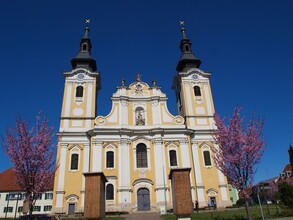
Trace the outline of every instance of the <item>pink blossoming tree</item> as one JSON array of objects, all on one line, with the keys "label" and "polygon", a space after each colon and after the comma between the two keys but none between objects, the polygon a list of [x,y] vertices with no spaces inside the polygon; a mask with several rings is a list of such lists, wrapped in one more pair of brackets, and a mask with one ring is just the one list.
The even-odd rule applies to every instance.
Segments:
[{"label": "pink blossoming tree", "polygon": [[[236,106],[232,117],[228,119],[229,123],[226,126],[226,120],[220,118],[218,114],[215,114],[214,118],[217,129],[215,132],[215,138],[220,147],[213,148],[215,153],[214,159],[218,168],[228,179],[231,184],[239,191],[246,192],[248,188],[252,186],[254,175],[265,149],[265,143],[263,133],[263,128],[264,122],[261,118],[255,119],[254,116],[254,112],[249,122],[245,123],[244,119],[241,115],[241,108]],[[248,219],[251,219],[248,203],[248,196],[246,193],[246,208]]]},{"label": "pink blossoming tree", "polygon": [[16,120],[16,128],[6,128],[5,138],[2,138],[3,143],[3,147],[11,162],[13,163],[16,174],[17,183],[25,192],[25,200],[29,205],[29,212],[32,213],[33,207],[40,193],[44,193],[53,182],[53,180],[56,168],[53,160],[54,154],[54,150],[51,144],[51,142],[54,136],[53,128],[48,126],[48,120],[45,116],[42,120],[40,114],[36,116],[36,123],[31,128],[28,121],[19,117]]}]

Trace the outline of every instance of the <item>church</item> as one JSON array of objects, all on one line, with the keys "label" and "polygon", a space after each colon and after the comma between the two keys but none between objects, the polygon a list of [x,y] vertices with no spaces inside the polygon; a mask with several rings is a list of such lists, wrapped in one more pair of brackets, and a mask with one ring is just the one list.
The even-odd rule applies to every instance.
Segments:
[{"label": "church", "polygon": [[103,172],[107,180],[105,190],[106,211],[124,211],[128,212],[151,211],[157,211],[163,208],[172,210],[172,196],[171,183],[168,176],[171,169],[184,168],[190,168],[190,189],[193,202],[198,201],[199,207],[205,207],[210,205],[222,208],[231,205],[227,178],[217,169],[213,160],[213,148],[219,148],[212,134],[215,128],[213,117],[215,111],[210,84],[211,73],[199,69],[201,62],[192,51],[191,40],[187,37],[185,27],[181,28],[182,39],[179,43],[181,55],[178,61],[175,77],[169,79],[176,96],[178,115],[172,115],[167,108],[167,99],[166,95],[159,86],[159,82],[154,81],[150,84],[145,83],[138,72],[133,78],[133,82],[127,85],[123,79],[111,97],[112,107],[107,116],[98,115],[99,109],[97,102],[98,93],[101,88],[101,78],[97,68],[95,59],[91,55],[92,45],[89,36],[89,27],[86,26],[84,35],[81,40],[79,51],[76,57],[71,60],[72,70],[64,73],[65,81],[59,133],[57,158],[58,168],[55,176],[52,212],[71,215],[79,213],[83,214],[85,199],[85,180],[84,173]]}]

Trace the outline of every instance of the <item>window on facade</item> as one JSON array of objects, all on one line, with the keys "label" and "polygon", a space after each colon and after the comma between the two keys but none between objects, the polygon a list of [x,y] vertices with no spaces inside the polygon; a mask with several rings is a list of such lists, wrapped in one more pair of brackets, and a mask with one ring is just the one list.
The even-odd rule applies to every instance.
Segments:
[{"label": "window on facade", "polygon": [[5,200],[7,201],[9,197],[9,200],[22,200],[23,198],[23,197],[22,193],[8,193],[10,194],[6,194],[6,196]]},{"label": "window on facade", "polygon": [[37,200],[42,200],[42,194],[40,192],[37,196]]},{"label": "window on facade", "polygon": [[86,51],[87,47],[84,43],[83,48],[84,51],[85,49]]},{"label": "window on facade", "polygon": [[201,91],[199,86],[194,86],[194,95],[197,96],[201,96]]},{"label": "window on facade", "polygon": [[233,204],[233,197],[230,197],[230,200]]},{"label": "window on facade", "polygon": [[187,45],[186,44],[185,49],[188,53],[189,49],[189,46]]},{"label": "window on facade", "polygon": [[108,184],[106,187],[106,200],[114,200],[114,186],[112,184]]},{"label": "window on facade", "polygon": [[52,207],[51,205],[48,205],[44,206],[44,211],[51,211]]},{"label": "window on facade", "polygon": [[18,209],[18,213],[22,212],[23,210],[23,206],[19,206]]},{"label": "window on facade", "polygon": [[209,151],[205,151],[203,152],[204,158],[205,167],[206,166],[211,166],[211,162],[210,153]]},{"label": "window on facade", "polygon": [[109,150],[106,154],[106,167],[109,168],[114,168],[114,152],[110,151]]},{"label": "window on facade", "polygon": [[77,170],[78,168],[78,163],[79,155],[77,154],[72,154],[71,157],[71,168],[70,166],[71,170]]},{"label": "window on facade", "polygon": [[136,148],[136,156],[137,164],[137,168],[143,168],[147,167],[147,149],[145,144],[138,144]]},{"label": "window on facade", "polygon": [[53,193],[45,193],[45,200],[52,200],[53,198]]},{"label": "window on facade", "polygon": [[13,211],[13,207],[4,207],[4,211],[2,212],[7,213],[12,213]]},{"label": "window on facade", "polygon": [[81,86],[77,86],[76,91],[76,97],[80,97],[79,98],[83,97],[83,92],[84,88]]},{"label": "window on facade", "polygon": [[170,150],[169,153],[170,166],[177,166],[177,160],[176,151],[174,150]]},{"label": "window on facade", "polygon": [[11,200],[22,200],[23,198],[22,194],[20,193],[8,193],[7,195],[6,193],[5,201],[8,201],[8,199]]},{"label": "window on facade", "polygon": [[38,212],[42,211],[41,210],[41,206],[34,206],[33,209],[33,211]]}]

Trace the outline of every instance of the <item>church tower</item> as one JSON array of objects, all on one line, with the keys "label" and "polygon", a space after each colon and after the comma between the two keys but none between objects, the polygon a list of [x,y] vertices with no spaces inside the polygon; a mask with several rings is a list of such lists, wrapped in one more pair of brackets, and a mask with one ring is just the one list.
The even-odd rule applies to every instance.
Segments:
[{"label": "church tower", "polygon": [[65,80],[65,87],[62,107],[61,118],[60,132],[65,132],[70,131],[74,132],[79,131],[86,131],[93,127],[93,123],[96,115],[96,102],[97,92],[100,88],[100,76],[97,70],[96,63],[95,59],[91,55],[91,47],[92,47],[90,38],[88,36],[89,31],[89,27],[86,26],[84,35],[80,43],[80,48],[79,52],[76,57],[71,60],[73,70],[69,72],[64,72]]},{"label": "church tower", "polygon": [[186,36],[185,29],[183,26],[181,30],[182,34],[182,38],[180,44],[181,56],[176,69],[178,73],[174,78],[173,85],[176,95],[177,106],[179,114],[185,118],[187,128],[196,129],[213,129],[213,122],[212,118],[215,111],[212,96],[209,79],[211,74],[203,71],[199,69],[201,61],[193,54],[190,40]]},{"label": "church tower", "polygon": [[[213,148],[218,147],[215,141],[213,133],[216,128],[215,127],[213,116],[215,112],[210,83],[210,78],[211,74],[200,69],[201,60],[196,57],[192,51],[191,42],[187,37],[185,28],[181,27],[182,37],[180,44],[181,56],[176,68],[177,72],[176,76],[174,78],[172,87],[175,91],[177,104],[178,112],[185,120],[185,126],[190,132],[190,144],[193,160],[192,171],[194,175],[196,183],[197,200],[201,207],[207,204],[216,204],[220,206],[225,206],[229,205],[230,201],[228,197],[227,184],[227,180],[223,173],[218,170],[213,160]],[[213,183],[218,182],[217,186]]]},{"label": "church tower", "polygon": [[67,213],[73,213],[78,211],[77,202],[79,200],[78,207],[83,207],[84,201],[84,189],[85,185],[83,173],[89,172],[90,150],[90,138],[87,133],[89,130],[93,129],[97,106],[97,95],[100,88],[100,75],[97,71],[96,63],[95,59],[91,56],[91,41],[89,37],[89,27],[86,26],[84,35],[81,40],[79,52],[76,57],[71,60],[72,70],[68,72],[64,72],[65,81],[59,133],[57,159],[59,166],[56,172],[54,186],[53,211],[63,213],[66,206]]}]

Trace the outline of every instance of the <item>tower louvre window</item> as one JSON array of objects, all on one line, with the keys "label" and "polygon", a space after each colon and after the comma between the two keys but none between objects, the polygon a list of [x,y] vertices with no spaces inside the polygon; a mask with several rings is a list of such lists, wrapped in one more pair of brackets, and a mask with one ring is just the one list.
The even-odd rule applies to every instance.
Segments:
[{"label": "tower louvre window", "polygon": [[81,86],[77,86],[76,91],[76,97],[80,98],[83,97],[83,92],[84,88]]},{"label": "tower louvre window", "polygon": [[109,168],[114,168],[114,152],[112,151],[108,151],[106,154],[106,167]]},{"label": "tower louvre window", "polygon": [[114,200],[114,188],[113,184],[108,184],[106,187],[106,200]]},{"label": "tower louvre window", "polygon": [[205,166],[211,166],[212,165],[211,162],[210,152],[206,150],[207,151],[203,151],[204,158],[204,162]]},{"label": "tower louvre window", "polygon": [[71,157],[71,164],[70,169],[73,170],[78,170],[78,165],[79,155],[77,154],[72,154]]},{"label": "tower louvre window", "polygon": [[87,50],[87,46],[88,45],[84,44],[82,50]]},{"label": "tower louvre window", "polygon": [[194,95],[197,96],[201,96],[201,91],[199,86],[194,86]]},{"label": "tower louvre window", "polygon": [[137,164],[137,168],[146,168],[147,166],[147,149],[145,144],[138,144],[136,148],[136,156]]},{"label": "tower louvre window", "polygon": [[187,44],[185,47],[185,51],[188,52],[190,51],[189,46]]},{"label": "tower louvre window", "polygon": [[169,153],[170,166],[177,166],[177,161],[176,150],[170,150]]}]

